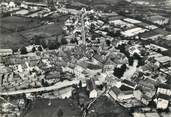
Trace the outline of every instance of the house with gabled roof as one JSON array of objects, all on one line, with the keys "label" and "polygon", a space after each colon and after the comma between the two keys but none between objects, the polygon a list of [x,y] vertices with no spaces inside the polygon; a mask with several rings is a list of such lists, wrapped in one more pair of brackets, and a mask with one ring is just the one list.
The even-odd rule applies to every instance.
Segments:
[{"label": "house with gabled roof", "polygon": [[97,97],[97,93],[96,86],[94,79],[90,78],[92,79],[88,79],[86,82],[87,87],[87,91],[89,91],[89,98],[96,98]]}]

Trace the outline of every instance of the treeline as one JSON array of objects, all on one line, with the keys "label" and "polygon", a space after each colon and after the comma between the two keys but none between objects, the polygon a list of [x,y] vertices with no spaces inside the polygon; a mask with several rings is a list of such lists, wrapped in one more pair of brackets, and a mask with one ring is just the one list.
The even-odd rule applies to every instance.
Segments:
[{"label": "treeline", "polygon": [[51,50],[53,49],[57,49],[62,45],[64,45],[68,43],[66,39],[62,37],[64,36],[60,35],[55,37],[57,39],[54,39],[50,40],[52,39],[47,39],[41,36],[36,36],[38,35],[34,36],[31,40],[31,43],[37,45],[41,45],[44,47],[42,48],[47,48]]},{"label": "treeline", "polygon": [[122,54],[123,52],[128,59],[129,65],[132,66],[134,62],[134,60],[138,60],[138,64],[137,67],[142,66],[145,64],[144,61],[143,57],[144,53],[140,53],[142,54],[140,55],[137,53],[132,54],[134,55],[130,55],[130,54],[126,49],[126,44],[121,44],[123,45],[119,45],[119,46],[115,48],[118,49],[119,49]]}]

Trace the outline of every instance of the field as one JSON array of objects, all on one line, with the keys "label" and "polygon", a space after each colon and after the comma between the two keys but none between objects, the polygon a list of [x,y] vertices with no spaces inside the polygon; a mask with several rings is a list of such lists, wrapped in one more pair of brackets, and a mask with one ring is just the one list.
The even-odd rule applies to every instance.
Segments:
[{"label": "field", "polygon": [[11,48],[15,50],[16,50],[21,47],[25,45],[26,45],[30,44],[27,42],[29,41],[24,38],[18,33],[12,33],[6,30],[2,29],[1,28],[0,39],[0,48],[7,48],[5,49]]},{"label": "field", "polygon": [[94,113],[93,111],[86,117],[130,117],[130,116],[127,110],[121,106],[117,103],[116,102],[112,102],[112,101],[108,99],[109,98],[104,96],[99,98],[98,98],[94,104],[90,109],[90,110],[94,110]]},{"label": "field", "polygon": [[14,16],[11,16],[7,17],[1,18],[1,28],[7,29],[8,30],[12,32],[18,32],[32,28],[39,26],[40,26],[40,22],[39,24],[38,20],[35,20],[27,18]]},{"label": "field", "polygon": [[60,117],[81,117],[81,113],[79,108],[74,104],[72,100],[68,99],[57,99],[51,100],[51,105],[49,106],[48,104],[50,100],[48,99],[37,99],[36,101],[32,103],[32,106],[30,110],[29,109],[27,114],[23,117],[58,117],[57,114],[60,108],[63,112],[63,116]]},{"label": "field", "polygon": [[[7,17],[0,19],[0,48],[10,48],[14,50],[16,50],[21,47],[30,44],[30,39],[36,35],[42,35],[45,39],[48,38],[48,39],[57,34],[63,33],[62,32],[62,28],[64,21],[69,17],[67,16],[59,16],[59,22],[55,23],[57,24],[40,25],[39,21],[35,20],[29,21],[32,19],[27,18],[12,16],[11,17]],[[17,33],[16,31],[17,28]],[[23,30],[18,30],[21,29]]]},{"label": "field", "polygon": [[55,24],[50,24],[46,25],[36,28],[24,31],[22,33],[23,36],[29,39],[33,38],[35,35],[40,35],[45,38],[53,36],[53,35],[62,33],[62,24],[57,24],[59,23]]}]

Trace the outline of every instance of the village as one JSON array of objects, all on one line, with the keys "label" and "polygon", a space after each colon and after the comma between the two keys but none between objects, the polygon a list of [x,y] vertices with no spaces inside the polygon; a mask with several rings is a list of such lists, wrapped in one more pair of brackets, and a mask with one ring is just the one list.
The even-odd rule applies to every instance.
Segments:
[{"label": "village", "polygon": [[[129,116],[138,117],[171,117],[171,56],[167,47],[160,46],[157,42],[162,40],[171,41],[171,33],[160,26],[166,25],[170,22],[169,18],[157,16],[155,18],[155,22],[151,23],[143,22],[143,21],[123,16],[113,11],[108,13],[92,9],[83,8],[79,10],[72,8],[67,8],[64,3],[57,2],[54,7],[50,7],[45,4],[39,4],[23,1],[20,5],[10,2],[8,3],[4,2],[0,3],[4,14],[11,17],[38,18],[48,18],[54,15],[65,15],[69,14],[69,18],[64,22],[64,26],[62,27],[63,35],[57,36],[57,39],[51,40],[50,47],[45,40],[33,40],[33,43],[19,48],[15,52],[12,48],[4,49],[0,49],[0,99],[5,100],[1,105],[2,109],[0,111],[3,112],[2,116],[9,115],[14,116],[14,113],[19,116],[23,115],[19,112],[23,111],[29,101],[33,101],[38,98],[49,100],[47,106],[53,105],[52,99],[70,99],[71,97],[77,102],[77,106],[79,107],[83,117],[90,116],[98,112],[92,109],[97,100],[104,97],[113,103],[117,103],[124,108],[130,111]],[[25,95],[24,97],[17,99],[20,100],[13,105],[14,100],[9,102],[8,98],[11,97],[16,98],[16,95]],[[42,25],[50,25],[55,24],[56,21],[52,20],[45,20]],[[66,116],[64,112],[61,117]],[[11,109],[11,105],[14,109]]]}]

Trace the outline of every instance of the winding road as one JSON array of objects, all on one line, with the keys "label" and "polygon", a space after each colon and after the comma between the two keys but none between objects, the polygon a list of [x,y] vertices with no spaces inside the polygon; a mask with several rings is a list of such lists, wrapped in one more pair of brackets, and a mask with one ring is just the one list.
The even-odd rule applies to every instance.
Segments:
[{"label": "winding road", "polygon": [[26,93],[30,93],[44,91],[48,91],[60,89],[64,87],[72,86],[73,84],[77,84],[80,82],[76,80],[72,80],[74,81],[65,81],[57,83],[55,85],[47,87],[36,88],[21,90],[14,91],[0,92],[0,95],[5,95],[3,96],[7,95],[5,96],[12,95],[16,95]]}]

